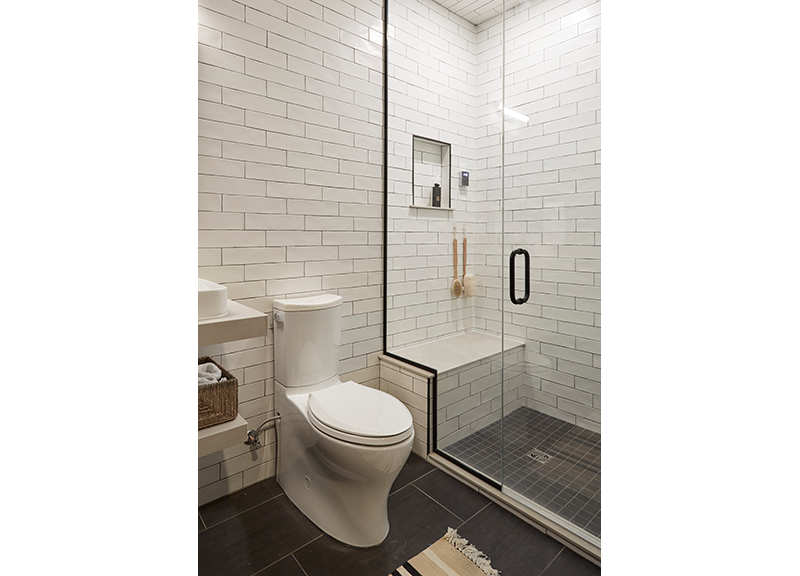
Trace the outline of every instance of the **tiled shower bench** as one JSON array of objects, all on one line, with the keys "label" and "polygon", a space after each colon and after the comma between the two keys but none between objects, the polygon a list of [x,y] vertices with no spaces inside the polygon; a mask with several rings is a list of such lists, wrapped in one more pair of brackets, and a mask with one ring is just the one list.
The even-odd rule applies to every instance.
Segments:
[{"label": "tiled shower bench", "polygon": [[[503,354],[501,337],[490,334],[473,331],[424,342],[401,349],[393,349],[390,353],[431,369],[426,370],[387,355],[380,355],[380,388],[402,401],[409,409],[414,420],[415,430],[414,452],[423,457],[434,449],[432,427],[438,422],[436,433],[438,448],[443,448],[499,419],[503,412],[501,405],[501,353],[505,358],[504,376],[505,380],[504,397],[506,413],[523,404],[525,399],[519,394],[524,383],[524,342],[504,338],[506,350]],[[436,373],[436,397],[432,399],[434,374],[433,369]],[[431,418],[435,410],[437,419]]]}]

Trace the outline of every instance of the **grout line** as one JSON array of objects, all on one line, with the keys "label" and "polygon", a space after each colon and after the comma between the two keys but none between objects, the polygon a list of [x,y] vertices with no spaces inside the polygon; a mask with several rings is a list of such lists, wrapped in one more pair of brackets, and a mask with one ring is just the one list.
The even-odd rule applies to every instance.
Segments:
[{"label": "grout line", "polygon": [[564,550],[566,547],[562,545],[562,548],[540,574],[539,576],[541,576],[545,574],[549,568],[551,566]]},{"label": "grout line", "polygon": [[287,554],[255,572],[250,576],[254,576],[258,574],[291,556],[300,567],[307,576],[307,574],[300,563],[294,555],[294,553],[304,548],[320,538],[326,534],[323,533],[309,541]]},{"label": "grout line", "polygon": [[487,508],[492,504],[491,499],[487,504],[470,517],[465,521],[458,527],[459,529]]},{"label": "grout line", "polygon": [[265,504],[286,494],[283,492],[277,495],[267,499],[247,509],[243,510],[232,516],[214,524],[210,526],[206,526],[206,530],[207,529],[218,526],[238,516]]},{"label": "grout line", "polygon": [[424,495],[440,506],[457,518],[463,522],[462,518],[456,514],[451,510],[439,502],[431,496],[415,485],[412,484],[413,487],[419,491]]},{"label": "grout line", "polygon": [[300,568],[305,576],[308,576],[308,574],[294,555],[294,553],[292,553],[292,557]]},{"label": "grout line", "polygon": [[198,515],[203,525],[203,531],[208,529],[208,527],[205,522],[203,518],[202,519],[202,515],[198,510]]},{"label": "grout line", "polygon": [[410,485],[412,485],[417,481],[423,478],[437,469],[435,467],[419,477],[418,477],[404,485],[405,486],[400,487],[389,494],[389,496],[390,496],[396,493]]}]

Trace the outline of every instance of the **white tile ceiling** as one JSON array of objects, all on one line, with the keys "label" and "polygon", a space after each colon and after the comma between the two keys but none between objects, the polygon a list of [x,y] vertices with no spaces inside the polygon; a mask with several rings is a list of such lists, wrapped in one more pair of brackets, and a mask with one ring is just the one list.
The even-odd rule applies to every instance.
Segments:
[{"label": "white tile ceiling", "polygon": [[[433,0],[448,10],[457,15],[476,25],[480,24],[487,20],[503,13],[503,0]],[[505,0],[505,9],[508,10],[526,0]]]}]

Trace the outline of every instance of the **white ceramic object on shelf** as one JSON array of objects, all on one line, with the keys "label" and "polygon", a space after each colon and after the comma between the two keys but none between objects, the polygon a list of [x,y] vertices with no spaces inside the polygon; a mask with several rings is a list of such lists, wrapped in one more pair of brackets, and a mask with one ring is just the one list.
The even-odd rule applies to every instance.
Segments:
[{"label": "white ceramic object on shelf", "polygon": [[198,319],[201,320],[212,318],[221,317],[227,313],[227,287],[218,284],[210,281],[198,278]]}]

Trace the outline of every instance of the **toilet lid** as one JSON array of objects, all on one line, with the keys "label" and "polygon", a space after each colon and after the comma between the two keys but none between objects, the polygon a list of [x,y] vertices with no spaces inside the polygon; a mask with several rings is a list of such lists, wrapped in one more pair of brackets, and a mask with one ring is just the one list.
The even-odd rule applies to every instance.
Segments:
[{"label": "toilet lid", "polygon": [[387,445],[401,442],[413,434],[411,413],[401,402],[387,393],[351,382],[344,383],[310,394],[308,405],[312,423],[324,432],[345,441],[369,445]]}]

